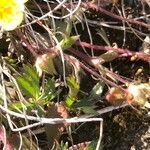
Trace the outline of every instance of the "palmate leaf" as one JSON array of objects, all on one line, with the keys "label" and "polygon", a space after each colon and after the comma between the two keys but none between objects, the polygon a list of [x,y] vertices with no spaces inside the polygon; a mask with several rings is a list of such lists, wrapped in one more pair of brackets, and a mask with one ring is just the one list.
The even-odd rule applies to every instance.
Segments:
[{"label": "palmate leaf", "polygon": [[45,104],[55,98],[61,91],[62,90],[57,89],[56,91],[56,83],[54,78],[52,78],[47,80],[46,79],[43,91],[41,94],[40,99],[44,99],[45,100]]},{"label": "palmate leaf", "polygon": [[33,97],[35,98],[36,96],[36,90],[29,80],[22,76],[18,76],[17,78],[16,76],[17,83],[18,81],[19,86],[24,93],[24,94],[28,96]]},{"label": "palmate leaf", "polygon": [[39,85],[39,78],[35,68],[34,68],[30,65],[24,65],[24,68],[23,68],[25,72],[25,73],[29,78],[30,76],[32,80],[30,81],[34,82],[34,85],[35,83],[38,87]]},{"label": "palmate leaf", "polygon": [[17,81],[19,86],[21,89],[23,93],[24,94],[29,97],[32,97],[36,99],[38,98],[40,93],[39,80],[37,73],[34,68],[30,65],[24,65],[23,69],[24,73],[23,74],[16,77],[16,81]]}]

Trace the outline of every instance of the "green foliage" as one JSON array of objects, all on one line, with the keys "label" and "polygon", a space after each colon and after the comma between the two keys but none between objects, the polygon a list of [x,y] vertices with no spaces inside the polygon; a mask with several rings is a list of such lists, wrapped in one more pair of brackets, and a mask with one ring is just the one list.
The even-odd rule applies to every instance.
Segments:
[{"label": "green foliage", "polygon": [[[17,108],[18,109],[22,109],[22,103],[19,101],[11,103],[10,102],[9,107],[12,111],[13,110]],[[31,107],[30,108],[32,107],[33,108],[35,104],[27,101],[23,102],[23,103],[27,108]]]},{"label": "green foliage", "polygon": [[92,105],[90,106],[83,106],[79,108],[86,114],[89,114],[98,115],[97,111],[96,111]]},{"label": "green foliage", "polygon": [[40,91],[39,82],[39,78],[37,73],[35,69],[30,65],[24,65],[23,69],[24,73],[23,74],[16,77],[17,82],[22,91],[25,95],[29,97],[34,97],[32,98],[37,99],[39,97]]},{"label": "green foliage", "polygon": [[70,48],[79,38],[81,36],[78,35],[76,36],[70,36],[72,37],[68,36],[64,36],[63,40],[60,42],[60,44],[63,50]]},{"label": "green foliage", "polygon": [[[87,147],[86,150],[95,150],[97,145],[98,140],[97,142],[97,140],[93,140]],[[102,150],[103,149],[103,145],[102,147],[101,145],[99,150]]]},{"label": "green foliage", "polygon": [[4,96],[3,88],[1,84],[0,85],[0,103],[3,98]]},{"label": "green foliage", "polygon": [[62,90],[56,90],[56,86],[55,79],[53,78],[49,79],[48,78],[45,82],[43,89],[43,91],[41,93],[40,97],[37,99],[43,99],[46,101],[44,102],[49,101],[55,98],[61,91]]},{"label": "green foliage", "polygon": [[94,110],[94,106],[93,106],[92,102],[88,101],[86,98],[81,100],[80,101],[75,104],[74,103],[74,108],[76,108],[82,111],[86,114],[91,114],[98,115],[98,113]]},{"label": "green foliage", "polygon": [[4,57],[4,60],[8,63],[12,65],[16,63],[17,61],[17,59],[13,59],[11,56],[8,56]]},{"label": "green foliage", "polygon": [[[109,52],[105,52],[105,53],[101,55],[101,58],[105,61],[103,62],[108,62],[113,60],[118,57],[118,53],[113,51],[107,51]],[[109,41],[106,33],[104,29],[102,28],[101,28],[97,30],[97,34],[101,36],[101,37],[105,42],[108,46],[111,46],[110,41]]]},{"label": "green foliage", "polygon": [[[80,36],[79,35],[75,36],[69,36],[71,35],[72,27],[72,23],[75,18],[74,16],[69,20],[65,21],[57,20],[55,22],[56,30],[58,33],[62,33],[57,35],[56,36],[58,40],[59,41],[60,41],[61,48],[64,50],[69,48],[78,40]],[[52,22],[53,21],[50,21],[52,25],[53,25]]]},{"label": "green foliage", "polygon": [[103,91],[105,85],[103,81],[98,81],[91,91],[90,93],[90,97],[89,95],[88,99],[97,99],[95,98],[100,97]]},{"label": "green foliage", "polygon": [[72,28],[72,22],[70,21],[65,21],[57,20],[56,19],[55,24],[57,28],[56,30],[59,32],[60,32],[65,35],[70,36],[70,35]]},{"label": "green foliage", "polygon": [[98,81],[95,85],[90,92],[89,96],[82,99],[74,105],[74,107],[79,109],[83,111],[83,112],[87,114],[92,114],[97,115],[99,114],[95,111],[94,107],[95,109],[94,103],[93,105],[93,100],[96,99],[101,96],[101,95],[103,91],[104,86],[105,86],[104,82],[100,81]]},{"label": "green foliage", "polygon": [[79,92],[80,86],[78,82],[77,82],[75,77],[74,76],[70,76],[66,78],[67,84],[69,88],[69,92],[65,100],[66,105],[69,107],[71,107],[76,100],[78,92]]},{"label": "green foliage", "polygon": [[58,146],[57,150],[68,150],[68,144],[66,143],[65,145],[62,141]]},{"label": "green foliage", "polygon": [[101,28],[97,30],[97,34],[101,36],[101,37],[109,47],[110,45],[110,41],[109,41],[106,33],[104,29],[101,27]]},{"label": "green foliage", "polygon": [[[16,76],[16,80],[20,88],[23,93],[23,95],[27,97],[32,99],[28,102],[28,101],[23,102],[26,107],[32,107],[37,105],[38,103],[41,107],[42,106],[50,101],[56,97],[60,91],[56,91],[55,80],[53,79],[49,79],[44,81],[44,86],[42,87],[41,88],[40,83],[38,75],[35,69],[35,68],[30,65],[24,65],[23,70],[23,74],[18,76]],[[16,108],[14,107],[20,108],[21,106],[21,102],[15,102],[10,105],[11,108]]]}]

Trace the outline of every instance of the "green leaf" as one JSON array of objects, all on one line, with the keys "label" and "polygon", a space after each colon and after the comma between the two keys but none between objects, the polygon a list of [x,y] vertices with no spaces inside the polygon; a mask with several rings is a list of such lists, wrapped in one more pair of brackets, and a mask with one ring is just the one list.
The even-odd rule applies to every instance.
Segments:
[{"label": "green leaf", "polygon": [[55,82],[54,78],[51,79],[46,81],[44,89],[44,92],[45,94],[54,93],[56,92]]},{"label": "green leaf", "polygon": [[15,64],[17,61],[17,59],[10,58],[12,57],[10,56],[5,56],[7,57],[3,57],[5,61],[9,64]]},{"label": "green leaf", "polygon": [[[93,140],[87,147],[86,150],[95,150],[97,145],[98,140],[97,142],[97,140]],[[103,150],[103,145],[101,145],[99,150]]]},{"label": "green leaf", "polygon": [[70,48],[79,38],[80,37],[78,34],[77,36],[73,36],[69,37],[70,36],[64,36],[63,40],[60,42],[60,44],[63,50]]},{"label": "green leaf", "polygon": [[108,41],[108,36],[103,28],[99,28],[101,29],[96,31],[98,31],[97,34],[100,35],[105,42],[108,46],[111,46],[109,39]]},{"label": "green leaf", "polygon": [[79,83],[77,82],[75,77],[74,76],[70,76],[66,78],[66,81],[69,88],[69,92],[67,98],[66,96],[65,102],[68,107],[71,107],[76,100],[77,95],[79,91],[80,87]]},{"label": "green leaf", "polygon": [[93,88],[90,93],[90,97],[89,95],[88,99],[94,99],[100,97],[103,91],[105,85],[104,82],[100,81],[98,82],[97,82],[95,86]]},{"label": "green leaf", "polygon": [[31,77],[31,81],[38,86],[39,86],[39,78],[35,68],[34,68],[30,65],[24,65],[23,69],[24,69],[25,74],[29,77]]},{"label": "green leaf", "polygon": [[[17,109],[15,108],[20,109],[22,108],[22,105],[20,101],[16,102],[10,103],[9,108],[12,110]],[[32,103],[26,101],[22,103],[26,106],[26,108],[30,107],[34,108],[32,107],[36,104]]]},{"label": "green leaf", "polygon": [[83,99],[79,101],[75,104],[74,105],[75,108],[78,108],[88,106],[86,107],[90,106],[88,107],[92,106],[92,102],[87,100],[86,98],[84,99]]},{"label": "green leaf", "polygon": [[61,142],[58,146],[57,150],[68,150],[68,144],[66,143],[65,145],[61,140]]},{"label": "green leaf", "polygon": [[32,97],[36,99],[38,98],[40,94],[39,79],[38,75],[35,69],[36,68],[34,68],[30,65],[24,65],[23,70],[23,74],[16,77],[16,81],[18,82],[19,86],[24,94],[27,96]]},{"label": "green leaf", "polygon": [[25,78],[21,76],[17,76],[19,77],[16,77],[16,79],[20,87],[24,93],[25,94],[28,96],[30,96],[36,98],[36,93],[37,95],[35,87],[32,85],[30,81]]},{"label": "green leaf", "polygon": [[86,114],[91,114],[98,115],[97,111],[95,110],[93,110],[95,109],[91,107],[93,106],[84,106],[82,107],[78,107]]},{"label": "green leaf", "polygon": [[64,21],[59,20],[55,20],[55,23],[57,32],[60,32],[64,34],[69,36],[71,32],[72,28],[72,22],[70,21],[67,22],[63,20]]},{"label": "green leaf", "polygon": [[66,106],[70,108],[76,100],[75,99],[68,96],[65,98],[65,102]]},{"label": "green leaf", "polygon": [[72,21],[70,20],[66,21],[62,20],[64,21],[60,20],[55,20],[55,25],[54,27],[52,20],[51,23],[51,27],[52,25],[54,29],[56,26],[56,38],[57,38],[59,42],[63,39],[63,35],[70,36],[70,34],[72,30]]},{"label": "green leaf", "polygon": [[44,89],[41,91],[43,91],[39,99],[40,101],[40,99],[44,99],[45,100],[45,104],[55,98],[60,92],[60,90],[56,90],[56,85],[55,80],[53,77],[52,79],[46,80],[46,82],[44,86]]},{"label": "green leaf", "polygon": [[97,111],[94,110],[95,105],[94,107],[92,103],[93,102],[86,100],[88,99],[83,99],[81,100],[75,104],[74,105],[73,107],[79,109],[81,109],[84,113],[89,114],[91,114],[98,115]]},{"label": "green leaf", "polygon": [[66,78],[66,81],[69,88],[69,94],[67,94],[71,97],[75,98],[77,95],[77,94],[79,91],[80,86],[78,82],[77,82],[75,77],[74,76],[70,76]]}]

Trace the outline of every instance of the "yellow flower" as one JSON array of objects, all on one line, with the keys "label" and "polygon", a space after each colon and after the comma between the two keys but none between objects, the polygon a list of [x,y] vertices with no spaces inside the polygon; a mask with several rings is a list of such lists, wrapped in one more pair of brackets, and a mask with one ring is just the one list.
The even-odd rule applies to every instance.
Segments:
[{"label": "yellow flower", "polygon": [[28,0],[8,0],[10,1],[4,0],[0,0],[0,28],[2,28],[2,30],[7,31],[13,30],[19,25],[20,25],[23,19],[24,7],[24,3]]}]

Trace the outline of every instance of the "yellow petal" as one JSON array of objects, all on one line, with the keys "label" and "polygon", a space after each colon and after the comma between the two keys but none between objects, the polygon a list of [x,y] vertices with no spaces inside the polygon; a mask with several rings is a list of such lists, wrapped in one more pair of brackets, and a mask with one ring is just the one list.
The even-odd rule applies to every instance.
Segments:
[{"label": "yellow petal", "polygon": [[14,30],[18,25],[20,25],[23,19],[23,13],[18,13],[20,14],[16,14],[15,16],[11,16],[13,17],[9,20],[7,19],[2,21],[2,23],[0,20],[0,26],[1,26],[3,30],[8,31]]},{"label": "yellow petal", "polygon": [[28,0],[10,0],[9,2],[5,1],[0,1],[0,26],[3,30],[8,31],[14,30],[18,25],[20,25],[23,19],[24,9],[24,3]]},{"label": "yellow petal", "polygon": [[29,0],[24,0],[24,4],[25,3]]}]

